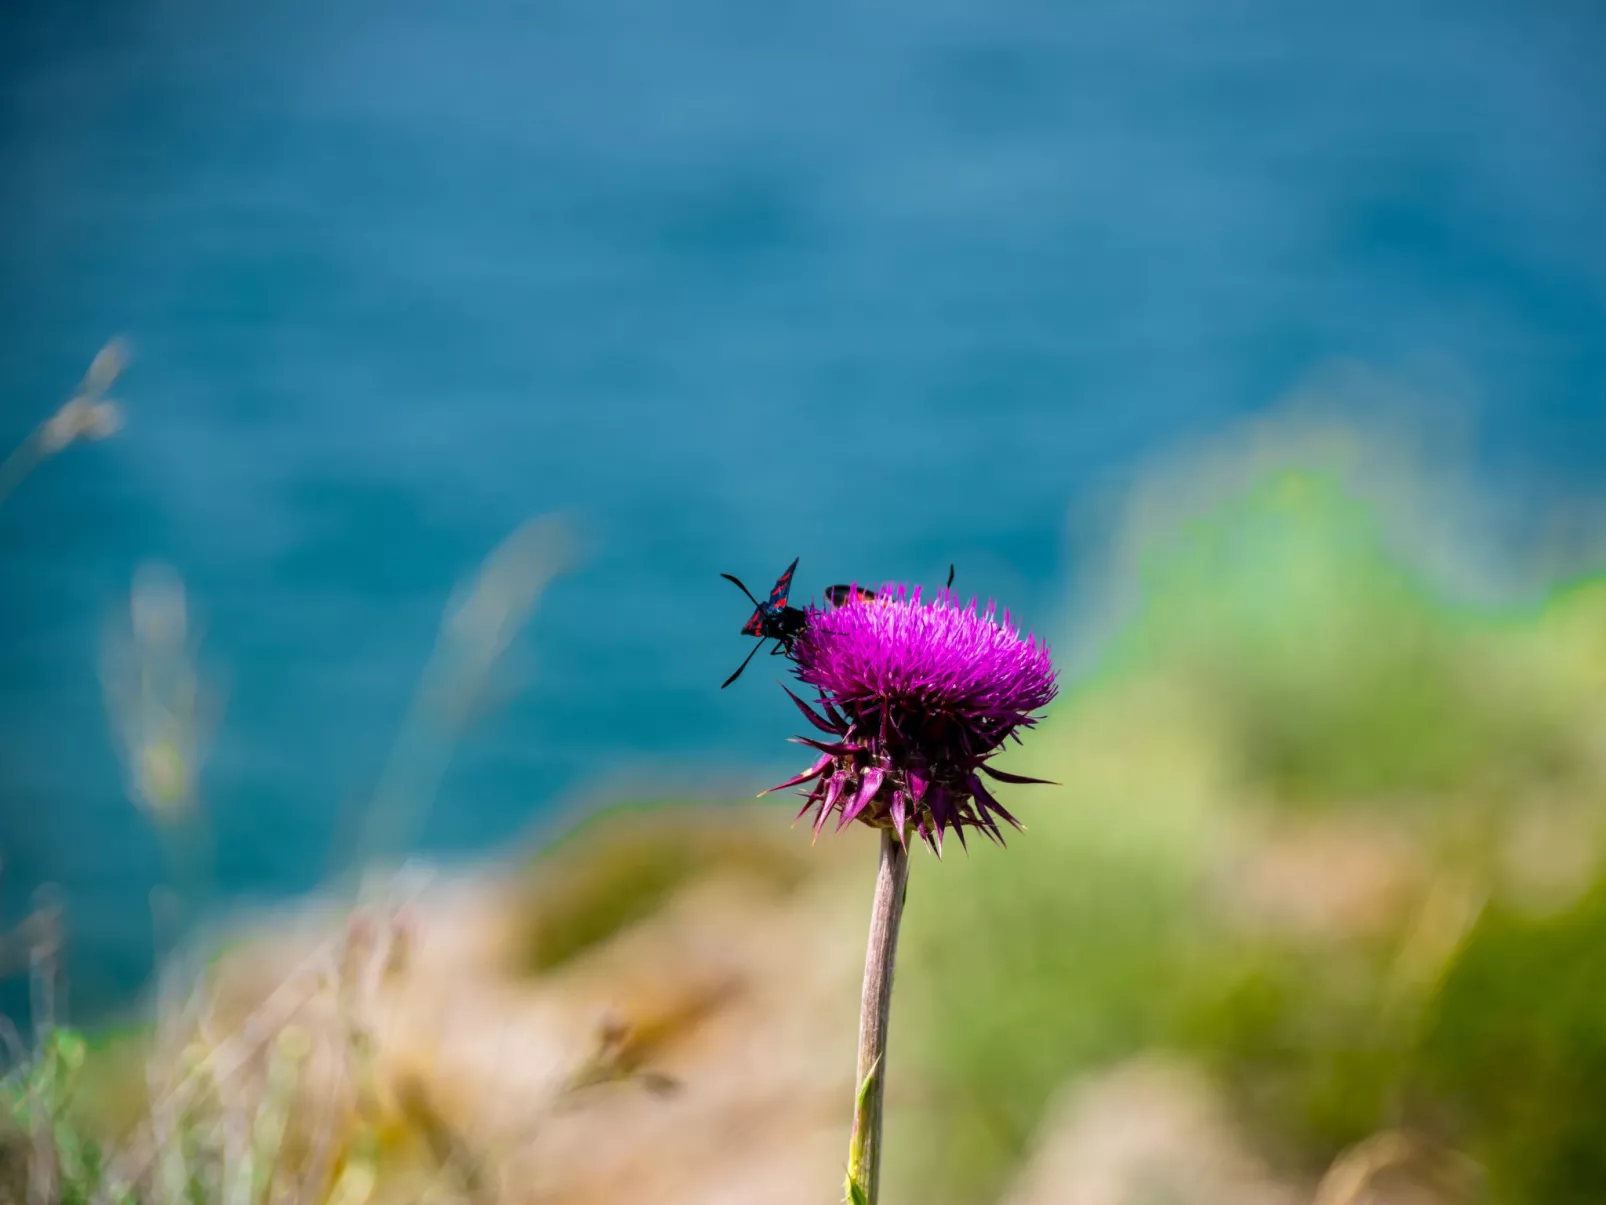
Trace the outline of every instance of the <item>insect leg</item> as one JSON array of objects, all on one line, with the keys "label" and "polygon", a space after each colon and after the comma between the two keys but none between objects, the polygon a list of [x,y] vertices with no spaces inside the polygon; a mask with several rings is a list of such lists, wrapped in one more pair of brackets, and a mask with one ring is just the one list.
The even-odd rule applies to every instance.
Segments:
[{"label": "insect leg", "polygon": [[762,640],[754,645],[752,650],[733,674],[722,684],[721,689],[727,687],[739,677],[753,657],[762,645]]}]

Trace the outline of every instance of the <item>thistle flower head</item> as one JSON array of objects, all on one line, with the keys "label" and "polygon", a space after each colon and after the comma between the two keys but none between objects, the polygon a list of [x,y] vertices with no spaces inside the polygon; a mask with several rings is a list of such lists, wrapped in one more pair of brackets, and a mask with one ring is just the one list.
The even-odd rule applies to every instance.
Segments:
[{"label": "thistle flower head", "polygon": [[1046,646],[1013,630],[1007,611],[1000,621],[992,604],[980,611],[974,601],[963,608],[948,590],[925,602],[918,587],[891,586],[869,599],[828,610],[808,609],[806,625],[791,648],[798,678],[818,693],[813,706],[792,695],[803,714],[825,736],[796,738],[821,753],[814,765],[781,787],[811,784],[802,814],[814,809],[816,835],[834,811],[840,828],[854,820],[892,830],[904,842],[912,829],[940,854],[944,832],[974,827],[1002,842],[998,819],[1020,826],[983,783],[983,775],[1004,782],[1038,782],[992,769],[986,762],[1005,742],[1036,722],[1034,714],[1056,696],[1055,674]]}]

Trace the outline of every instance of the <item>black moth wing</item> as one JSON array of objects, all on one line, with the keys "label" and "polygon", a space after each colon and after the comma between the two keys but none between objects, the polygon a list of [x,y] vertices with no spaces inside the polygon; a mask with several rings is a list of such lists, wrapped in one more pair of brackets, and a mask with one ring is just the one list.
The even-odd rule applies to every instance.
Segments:
[{"label": "black moth wing", "polygon": [[727,687],[738,678],[765,641],[774,639],[777,643],[771,654],[789,654],[792,640],[800,633],[806,620],[806,612],[787,606],[791,583],[800,558],[795,558],[772,587],[767,601],[759,602],[738,578],[725,572],[720,575],[735,584],[755,605],[755,610],[741,630],[742,634],[758,638],[758,642],[732,675],[723,683],[721,689]]},{"label": "black moth wing", "polygon": [[800,558],[795,558],[775,583],[769,595],[768,606],[775,609],[780,609],[786,606],[794,573]]}]

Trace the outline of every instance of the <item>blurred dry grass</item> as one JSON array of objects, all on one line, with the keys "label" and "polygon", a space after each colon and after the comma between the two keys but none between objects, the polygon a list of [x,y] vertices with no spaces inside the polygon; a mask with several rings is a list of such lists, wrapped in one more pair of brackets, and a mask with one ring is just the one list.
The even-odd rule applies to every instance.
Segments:
[{"label": "blurred dry grass", "polygon": [[0,463],[0,504],[4,501],[39,464],[78,442],[95,442],[109,438],[122,428],[124,420],[121,405],[105,395],[125,369],[129,358],[129,347],[124,339],[109,340],[95,356],[80,383],[65,403],[36,429]]},{"label": "blurred dry grass", "polygon": [[[278,1108],[288,1127],[274,1148],[276,1172],[294,1200],[703,1201],[713,1172],[734,1195],[780,1202],[818,1200],[817,1185],[832,1183],[846,1133],[838,1102],[851,1088],[851,1067],[819,1055],[853,1038],[859,908],[844,906],[840,885],[870,848],[856,841],[821,859],[805,859],[771,812],[726,810],[677,818],[628,813],[599,822],[534,865],[437,886],[389,913],[365,911],[344,932],[329,911],[242,937],[206,974],[188,1008],[169,1012],[167,1034],[129,1038],[143,1053],[114,1067],[109,1057],[80,1114],[82,1124],[133,1152],[154,1150],[163,1137],[154,1121],[166,1109],[198,1135],[222,1135]],[[289,1031],[300,1052],[292,1095],[274,1106],[274,1056]],[[219,1148],[186,1166],[184,1180],[224,1183],[242,1158]],[[643,876],[657,885],[651,907],[622,911],[608,887]],[[148,1175],[141,1199],[169,1200]],[[531,950],[564,956],[537,967]],[[145,1067],[144,1086],[128,1079],[136,1064]]]}]

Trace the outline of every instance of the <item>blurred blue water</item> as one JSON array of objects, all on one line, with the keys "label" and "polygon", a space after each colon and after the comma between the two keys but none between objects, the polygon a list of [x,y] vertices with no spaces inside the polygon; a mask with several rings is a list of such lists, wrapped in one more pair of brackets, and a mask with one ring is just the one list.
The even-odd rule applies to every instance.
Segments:
[{"label": "blurred blue water", "polygon": [[94,672],[100,625],[144,557],[166,557],[186,576],[229,684],[228,714],[204,783],[225,891],[273,895],[322,878],[343,814],[373,790],[453,582],[528,514],[564,508],[582,523],[591,556],[550,592],[525,644],[528,687],[464,744],[422,843],[437,850],[489,850],[574,794],[634,773],[744,785],[792,762],[778,739],[793,727],[770,662],[723,694],[716,687],[744,652],[741,599],[715,574],[731,569],[758,588],[798,554],[804,596],[841,577],[940,579],[956,560],[962,588],[997,594],[1040,630],[1064,614],[1067,506],[1124,482],[1147,455],[1269,405],[1318,363],[1349,356],[1392,370],[1434,362],[1472,382],[1490,490],[1521,495],[1590,477],[1606,448],[1606,26],[1599,5],[1472,3],[1034,3],[587,3],[139,1],[8,6],[0,21],[0,435],[14,443],[60,401],[106,336],[133,338],[126,435],[50,462],[0,509],[0,840],[10,915],[33,883],[60,881],[73,900],[76,1007],[93,1010],[139,983],[147,962],[145,895],[161,868],[156,841],[124,795]]}]

